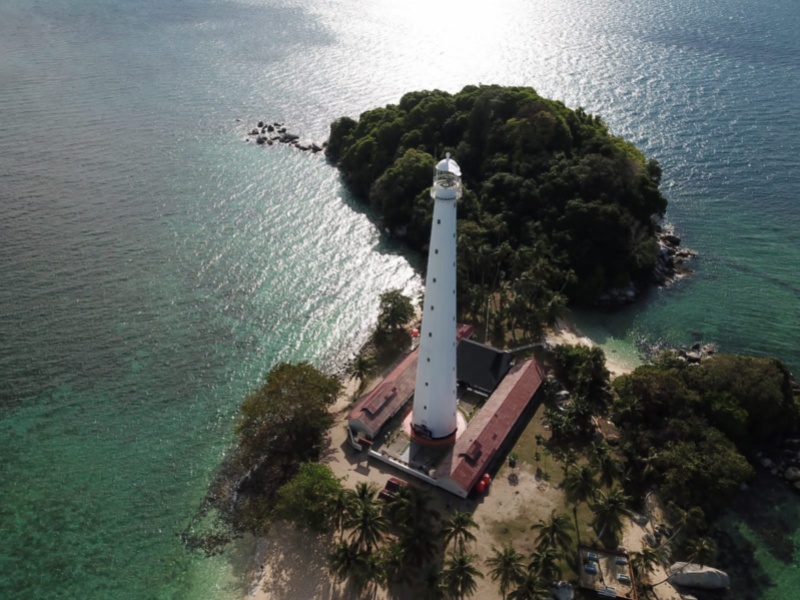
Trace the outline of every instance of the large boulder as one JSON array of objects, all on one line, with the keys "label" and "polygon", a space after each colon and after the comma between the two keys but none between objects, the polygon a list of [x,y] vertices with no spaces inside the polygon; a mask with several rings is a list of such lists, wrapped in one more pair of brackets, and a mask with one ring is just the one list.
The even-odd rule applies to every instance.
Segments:
[{"label": "large boulder", "polygon": [[690,350],[689,352],[686,352],[686,358],[688,362],[693,363],[697,363],[701,362],[702,358],[702,354],[698,351],[694,350]]},{"label": "large boulder", "polygon": [[787,481],[791,482],[795,482],[800,481],[800,470],[796,467],[790,467],[784,472],[784,477]]},{"label": "large boulder", "polygon": [[730,578],[728,574],[723,571],[707,566],[692,563],[680,562],[676,562],[667,569],[669,576],[668,580],[671,584],[704,589],[724,589],[730,587]]}]

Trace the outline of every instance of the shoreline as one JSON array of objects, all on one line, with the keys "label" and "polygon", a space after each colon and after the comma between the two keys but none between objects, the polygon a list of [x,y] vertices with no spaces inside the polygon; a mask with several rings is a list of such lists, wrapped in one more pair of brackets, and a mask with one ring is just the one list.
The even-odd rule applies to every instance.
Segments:
[{"label": "shoreline", "polygon": [[[277,522],[271,526],[269,536],[258,539],[252,563],[248,570],[245,600],[292,600],[298,598],[356,600],[361,596],[329,574],[327,567],[327,539],[295,528],[287,523]],[[492,547],[500,545],[491,532],[498,522],[520,519],[530,522],[545,518],[563,503],[563,492],[547,481],[536,478],[532,465],[522,464],[515,471],[516,478],[507,477],[506,466],[501,467],[487,494],[474,499],[461,499],[441,491],[435,491],[436,500],[434,507],[442,513],[452,509],[469,510],[480,527],[476,532],[477,539],[471,550],[478,556],[477,565],[481,571]],[[321,460],[351,488],[360,482],[372,483],[382,487],[386,479],[397,474],[390,466],[369,459],[351,448],[347,440],[345,421],[359,383],[350,378],[332,409],[335,421],[329,432],[329,446]],[[597,345],[567,318],[544,337],[550,345],[565,344]],[[631,520],[623,534],[623,543],[629,551],[641,550],[645,529]],[[478,581],[474,598],[501,598],[489,575]],[[631,371],[637,366],[615,357],[607,357],[607,367],[613,378]],[[653,590],[658,600],[679,600],[679,596],[669,584],[663,584]],[[533,546],[529,536],[520,535],[515,546],[522,552],[532,552]],[[380,375],[369,381],[362,394],[382,381]],[[374,600],[388,600],[390,596],[385,590],[378,590]],[[406,591],[392,598],[413,600],[413,592]],[[664,573],[661,569],[653,572],[654,578]]]},{"label": "shoreline", "polygon": [[546,334],[545,338],[548,344],[552,346],[562,344],[579,345],[583,345],[591,347],[600,347],[604,349],[606,361],[606,366],[611,376],[612,380],[618,376],[632,372],[641,362],[629,361],[613,352],[607,352],[603,346],[594,342],[589,336],[583,334],[578,325],[573,320],[568,317],[559,321],[554,329]]}]

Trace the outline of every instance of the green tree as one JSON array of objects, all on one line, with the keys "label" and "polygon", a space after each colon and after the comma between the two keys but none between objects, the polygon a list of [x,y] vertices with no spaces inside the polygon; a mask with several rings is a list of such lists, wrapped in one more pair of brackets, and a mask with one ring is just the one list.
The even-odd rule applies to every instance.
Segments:
[{"label": "green tree", "polygon": [[[565,299],[589,304],[608,287],[647,282],[654,268],[658,248],[652,215],[663,215],[667,203],[659,191],[660,169],[630,143],[609,134],[607,125],[600,118],[544,98],[528,87],[468,86],[455,95],[438,90],[407,93],[398,103],[364,112],[357,122],[343,117],[333,122],[326,153],[337,165],[357,198],[371,201],[384,225],[394,232],[403,234],[411,247],[424,252],[428,237],[431,203],[424,193],[430,185],[433,156],[453,148],[464,172],[465,191],[458,220],[486,233],[467,245],[474,251],[474,263],[467,252],[459,252],[459,302],[465,312],[502,328],[506,317],[533,334],[563,310]],[[491,315],[489,297],[498,289],[505,297]],[[504,243],[510,251],[487,260]]]},{"label": "green tree", "polygon": [[528,567],[529,571],[532,571],[539,575],[544,581],[552,581],[560,577],[561,571],[557,564],[559,558],[559,554],[555,547],[551,546],[545,543],[539,545],[537,549],[531,555]]},{"label": "green tree", "polygon": [[590,461],[600,474],[600,479],[601,483],[607,486],[612,486],[615,481],[619,480],[623,472],[622,467],[622,463],[613,456],[610,447],[604,442],[600,442],[591,444]]},{"label": "green tree", "polygon": [[359,380],[359,386],[355,395],[360,395],[364,388],[367,378],[375,366],[376,362],[373,356],[361,352],[347,362],[346,367],[346,373],[349,377]]},{"label": "green tree", "polygon": [[544,545],[554,549],[560,548],[567,552],[571,551],[572,541],[570,533],[571,526],[567,516],[562,513],[557,513],[554,509],[547,520],[540,519],[537,523],[531,525],[531,529],[537,532],[536,542],[540,547]]},{"label": "green tree", "polygon": [[513,585],[523,577],[525,572],[523,555],[510,546],[507,546],[500,550],[495,547],[492,548],[492,555],[485,562],[490,568],[489,574],[492,580],[498,583],[500,591],[504,600],[506,595]]},{"label": "green tree", "polygon": [[391,520],[399,530],[398,542],[404,552],[406,564],[415,567],[434,559],[439,549],[439,513],[431,508],[432,496],[427,490],[413,486],[403,486],[398,492],[394,501],[386,506],[386,512]]},{"label": "green tree", "polygon": [[550,591],[546,582],[538,572],[529,569],[519,581],[515,587],[508,596],[508,600],[544,600],[551,597]]},{"label": "green tree", "polygon": [[229,515],[233,530],[261,533],[273,511],[278,489],[295,475],[301,463],[319,460],[326,432],[332,424],[332,416],[328,409],[340,393],[341,385],[338,379],[324,374],[307,362],[296,364],[281,363],[272,369],[261,386],[245,398],[236,427],[238,445],[230,460],[226,462],[222,475],[209,494],[210,503]]},{"label": "green tree", "polygon": [[648,546],[644,546],[641,551],[632,553],[631,558],[631,564],[639,577],[640,580],[645,579],[649,581],[649,577],[651,572],[656,565],[660,564],[661,560],[659,552],[655,549]]},{"label": "green tree", "polygon": [[407,584],[411,581],[413,572],[407,568],[408,558],[407,552],[399,541],[395,540],[383,547],[380,552],[387,583],[392,584]]},{"label": "green tree", "polygon": [[335,161],[340,158],[342,148],[345,144],[345,140],[353,131],[357,125],[356,121],[348,117],[341,117],[333,122],[330,127],[331,131],[326,148],[326,154],[330,159]]},{"label": "green tree", "polygon": [[630,499],[620,488],[614,488],[607,492],[599,491],[596,496],[590,507],[595,516],[594,517],[593,525],[598,532],[598,537],[603,538],[604,533],[609,532],[613,539],[613,544],[615,547],[619,534],[624,526],[624,518],[631,516],[632,512],[628,507]]},{"label": "green tree", "polygon": [[392,331],[402,327],[410,321],[414,316],[414,309],[410,298],[402,294],[402,290],[394,289],[381,294],[380,299],[380,312],[378,320],[378,328],[383,331]]},{"label": "green tree", "polygon": [[331,523],[335,529],[340,532],[340,542],[343,538],[346,525],[355,508],[355,494],[350,490],[340,486],[331,499],[329,506],[331,514]]},{"label": "green tree", "polygon": [[380,554],[367,551],[362,551],[357,553],[351,572],[351,579],[355,588],[360,592],[370,587],[375,593],[378,588],[384,587],[387,583],[385,567]]},{"label": "green tree", "polygon": [[443,522],[442,532],[445,544],[448,545],[453,542],[456,550],[464,554],[467,542],[472,542],[477,539],[471,530],[480,528],[470,513],[463,511],[455,511]]},{"label": "green tree", "polygon": [[328,531],[334,514],[333,509],[338,497],[343,496],[343,488],[340,480],[336,478],[328,466],[317,463],[303,463],[295,476],[278,490],[278,496],[276,506],[276,513],[282,518],[294,522],[302,527],[307,527],[313,531],[320,533]]},{"label": "green tree", "polygon": [[586,398],[595,413],[605,413],[611,399],[610,386],[610,375],[606,367],[605,354],[601,348],[582,345],[558,345],[553,350],[556,369],[559,378],[572,393],[576,397]]},{"label": "green tree", "polygon": [[377,490],[374,486],[359,482],[356,489],[356,496],[351,514],[347,521],[347,527],[352,530],[351,539],[361,552],[369,553],[379,545],[383,539],[387,529],[387,521],[381,513],[381,509],[375,496]]},{"label": "green tree", "polygon": [[431,507],[433,496],[427,489],[409,485],[400,487],[395,496],[395,501],[386,505],[386,511],[394,524],[401,528],[419,524],[423,527],[436,530],[439,523],[440,513]]},{"label": "green tree", "polygon": [[336,545],[328,558],[328,567],[330,572],[338,581],[343,581],[351,575],[357,562],[358,550],[355,544],[350,543],[343,541],[339,541]]},{"label": "green tree", "polygon": [[573,467],[568,471],[564,481],[564,487],[567,497],[573,504],[573,514],[578,544],[580,544],[580,530],[577,513],[579,504],[594,499],[599,487],[594,479],[594,474],[591,468],[587,464],[580,467]]},{"label": "green tree", "polygon": [[690,540],[687,544],[687,550],[688,554],[687,558],[688,562],[697,563],[704,565],[712,564],[716,561],[717,547],[713,539],[706,537],[700,537]]},{"label": "green tree", "polygon": [[411,523],[402,527],[400,531],[398,542],[404,552],[405,560],[407,566],[418,567],[427,562],[434,559],[440,551],[438,533],[438,529],[427,527],[420,523]]},{"label": "green tree", "polygon": [[383,224],[391,229],[405,226],[413,217],[415,197],[423,190],[431,185],[432,177],[432,166],[435,162],[433,156],[425,152],[413,148],[408,150],[393,163],[374,183],[370,190],[370,203],[380,211],[383,219]]},{"label": "green tree", "polygon": [[442,583],[449,597],[455,600],[461,600],[467,597],[472,596],[477,588],[476,578],[483,578],[483,574],[474,566],[474,556],[461,551],[451,555],[445,563],[445,567],[442,573]]},{"label": "green tree", "polygon": [[442,580],[442,572],[437,564],[433,563],[429,563],[424,569],[422,573],[422,596],[424,600],[441,600],[446,597],[445,589]]},{"label": "green tree", "polygon": [[335,377],[326,375],[306,361],[297,364],[281,363],[270,371],[264,384],[246,398],[241,408],[241,416],[236,427],[243,462],[248,462],[261,455],[268,454],[274,459],[281,457],[291,458],[297,463],[316,459],[319,455],[324,434],[332,424],[332,417],[328,409],[335,401],[341,390],[341,382]]}]

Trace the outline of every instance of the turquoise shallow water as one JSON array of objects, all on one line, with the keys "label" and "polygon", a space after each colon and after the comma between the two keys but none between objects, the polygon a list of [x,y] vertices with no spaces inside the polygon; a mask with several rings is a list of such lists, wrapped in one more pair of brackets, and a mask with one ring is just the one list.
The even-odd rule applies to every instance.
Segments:
[{"label": "turquoise shallow water", "polygon": [[[282,148],[258,149],[241,141],[247,126],[261,118],[282,120],[311,139],[324,140],[331,119],[397,100],[407,90],[436,87],[452,91],[471,83],[525,84],[574,106],[583,105],[662,163],[671,221],[700,255],[695,276],[626,312],[587,318],[590,334],[624,354],[638,341],[717,341],[724,350],[777,355],[800,370],[800,219],[796,208],[800,177],[800,122],[793,116],[800,89],[800,9],[789,0],[763,4],[753,0],[596,2],[511,0],[495,5],[480,2],[227,0],[81,0],[8,0],[0,6],[0,525],[0,598],[235,598],[241,596],[248,549],[208,560],[187,554],[175,535],[187,525],[228,442],[237,403],[275,361],[307,358],[325,367],[337,367],[363,341],[376,316],[378,293],[396,285],[412,291],[420,284],[401,248],[389,245],[342,188],[336,172],[321,159]],[[764,599],[793,599],[800,577],[762,546],[757,555],[776,586],[763,592]]]}]

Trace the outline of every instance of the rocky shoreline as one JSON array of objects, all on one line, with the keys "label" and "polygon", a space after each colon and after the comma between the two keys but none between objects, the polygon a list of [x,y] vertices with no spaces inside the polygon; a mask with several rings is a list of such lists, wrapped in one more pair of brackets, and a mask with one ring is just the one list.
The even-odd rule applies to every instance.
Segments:
[{"label": "rocky shoreline", "polygon": [[276,144],[285,144],[293,146],[302,151],[309,151],[313,153],[319,153],[325,145],[309,140],[302,139],[299,134],[290,132],[284,123],[276,121],[271,123],[261,119],[254,127],[249,130],[244,140],[246,142],[255,142],[256,145],[263,146],[270,146]]},{"label": "rocky shoreline", "polygon": [[[656,263],[652,276],[651,284],[661,288],[694,273],[688,264],[691,259],[697,256],[697,251],[681,246],[681,238],[675,233],[672,225],[667,224],[659,227],[657,231],[658,248]],[[634,303],[642,296],[646,290],[631,282],[628,286],[609,290],[601,294],[595,302],[595,306],[605,308],[617,308]]]},{"label": "rocky shoreline", "polygon": [[800,493],[800,437],[788,437],[778,442],[774,449],[756,454],[760,466],[771,475],[782,480],[796,492]]}]

